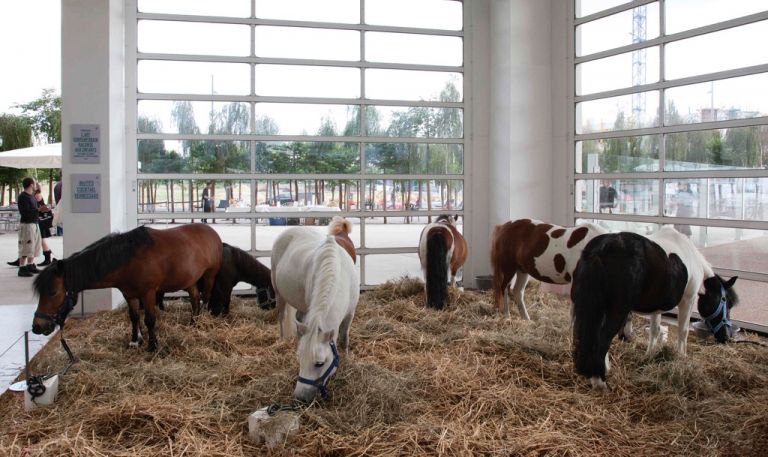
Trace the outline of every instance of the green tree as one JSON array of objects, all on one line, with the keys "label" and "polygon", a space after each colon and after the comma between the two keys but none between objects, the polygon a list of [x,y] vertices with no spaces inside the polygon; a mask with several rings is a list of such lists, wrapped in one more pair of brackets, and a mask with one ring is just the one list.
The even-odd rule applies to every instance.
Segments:
[{"label": "green tree", "polygon": [[22,114],[26,116],[30,119],[33,133],[38,140],[43,143],[54,143],[61,142],[61,97],[55,93],[54,89],[44,89],[40,98],[34,100],[28,103],[16,105],[17,107],[22,109]]},{"label": "green tree", "polygon": [[[30,119],[26,117],[4,114],[0,116],[0,139],[2,139],[0,146],[0,151],[5,151],[28,147],[32,146],[33,131]],[[20,190],[20,182],[29,172],[25,169],[20,169],[4,167],[0,167],[0,205],[6,205],[5,197],[7,188],[8,202],[14,201],[16,195]]]}]

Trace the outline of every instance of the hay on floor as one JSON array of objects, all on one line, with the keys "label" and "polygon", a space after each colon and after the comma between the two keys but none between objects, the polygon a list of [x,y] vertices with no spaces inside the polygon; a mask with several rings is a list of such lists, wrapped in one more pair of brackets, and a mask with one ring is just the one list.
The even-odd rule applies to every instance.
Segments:
[{"label": "hay on floor", "polygon": [[[82,321],[72,320],[65,331],[70,345],[80,361],[62,379],[55,407],[24,413],[21,395],[8,392],[0,400],[0,455],[145,456],[174,455],[236,456],[255,455],[569,455],[606,456],[684,455],[757,455],[768,449],[768,348],[750,345],[701,345],[691,340],[687,359],[678,358],[668,347],[649,361],[644,356],[643,319],[636,318],[636,343],[613,342],[609,393],[594,392],[573,372],[567,300],[529,287],[527,297],[532,321],[499,319],[488,293],[452,292],[450,309],[440,312],[425,309],[421,281],[405,278],[363,294],[351,332],[351,352],[329,384],[330,399],[302,412],[300,431],[274,452],[248,441],[247,415],[274,402],[289,403],[298,371],[294,345],[279,341],[274,311],[261,311],[252,300],[233,299],[232,315],[225,319],[202,315],[194,326],[189,325],[189,305],[182,301],[171,302],[158,321],[159,352],[153,355],[127,348],[129,325],[126,310],[99,313]],[[58,370],[66,359],[55,338],[34,361],[34,372]]]}]

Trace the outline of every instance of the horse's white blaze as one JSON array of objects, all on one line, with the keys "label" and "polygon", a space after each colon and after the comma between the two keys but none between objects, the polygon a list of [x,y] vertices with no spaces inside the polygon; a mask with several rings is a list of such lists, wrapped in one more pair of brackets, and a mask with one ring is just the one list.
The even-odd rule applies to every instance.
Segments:
[{"label": "horse's white blaze", "polygon": [[[326,236],[308,227],[295,227],[284,232],[278,237],[273,248],[272,259],[273,285],[279,298],[278,307],[282,303],[284,308],[297,310],[302,314],[303,329],[298,348],[300,377],[314,380],[321,377],[334,358],[329,343],[339,337],[347,348],[350,323],[359,299],[360,287],[359,275],[349,254],[337,244],[333,236]],[[307,401],[311,400],[318,391],[315,387],[297,382],[294,397]],[[322,367],[316,365],[319,361],[324,363]],[[282,314],[291,314],[282,309]]]}]

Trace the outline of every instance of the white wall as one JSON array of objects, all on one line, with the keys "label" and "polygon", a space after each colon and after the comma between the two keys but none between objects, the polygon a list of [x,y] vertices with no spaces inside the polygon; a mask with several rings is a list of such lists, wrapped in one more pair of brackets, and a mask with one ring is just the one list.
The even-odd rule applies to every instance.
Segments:
[{"label": "white wall", "polygon": [[[123,4],[122,0],[67,0],[62,3],[62,88],[63,196],[66,200],[64,220],[65,227],[64,256],[68,256],[106,234],[128,228],[125,194],[128,190],[125,178],[126,165],[124,115],[125,110],[124,83],[124,29]],[[72,189],[70,176],[74,173],[99,173],[101,177],[101,214],[72,214]],[[71,164],[71,124],[96,124],[100,125],[101,159],[99,164]],[[115,290],[87,291],[83,297],[86,312],[109,309],[120,303],[122,296]]]}]

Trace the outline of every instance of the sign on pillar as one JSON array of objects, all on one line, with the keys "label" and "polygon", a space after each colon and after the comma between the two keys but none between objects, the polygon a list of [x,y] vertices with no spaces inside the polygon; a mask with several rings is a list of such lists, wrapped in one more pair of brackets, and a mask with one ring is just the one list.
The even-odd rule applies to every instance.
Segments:
[{"label": "sign on pillar", "polygon": [[101,195],[100,174],[72,174],[71,177],[74,191],[72,195],[72,213],[101,213]]},{"label": "sign on pillar", "polygon": [[72,140],[72,146],[71,163],[76,164],[99,164],[100,160],[100,130],[99,125],[83,124],[74,124],[71,126]]}]

